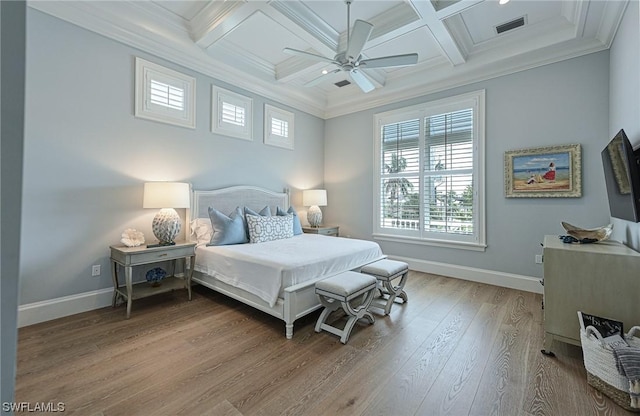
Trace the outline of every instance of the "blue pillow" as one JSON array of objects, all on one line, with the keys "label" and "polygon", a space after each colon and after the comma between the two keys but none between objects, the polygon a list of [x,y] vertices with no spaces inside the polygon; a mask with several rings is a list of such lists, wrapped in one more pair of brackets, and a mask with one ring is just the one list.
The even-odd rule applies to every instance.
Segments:
[{"label": "blue pillow", "polygon": [[251,209],[247,207],[244,207],[244,214],[246,215],[267,216],[272,216],[271,211],[269,206],[265,206],[260,212],[256,212]]},{"label": "blue pillow", "polygon": [[258,212],[256,212],[249,208],[245,206],[244,209],[244,213],[243,220],[247,241],[251,240],[250,239],[249,227],[248,225],[246,217],[247,215],[264,216],[268,217],[272,215],[271,211],[269,206],[265,206],[263,209]]},{"label": "blue pillow", "polygon": [[288,214],[292,214],[293,216],[293,231],[294,235],[299,235],[303,233],[300,220],[298,216],[296,211],[294,210],[292,206],[290,206],[288,210],[286,212],[284,211],[279,207],[277,207],[277,210],[276,215],[281,216],[285,216]]},{"label": "blue pillow", "polygon": [[215,246],[247,243],[249,240],[246,233],[242,209],[238,207],[228,216],[210,206],[208,210],[212,226],[213,234],[208,246]]}]

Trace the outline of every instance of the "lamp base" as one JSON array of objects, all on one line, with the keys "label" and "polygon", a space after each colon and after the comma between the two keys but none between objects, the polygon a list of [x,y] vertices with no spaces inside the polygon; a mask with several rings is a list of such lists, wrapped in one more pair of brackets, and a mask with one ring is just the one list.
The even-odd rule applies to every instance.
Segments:
[{"label": "lamp base", "polygon": [[314,205],[310,206],[307,212],[307,219],[311,227],[318,227],[321,225],[322,221],[322,212],[318,206]]},{"label": "lamp base", "polygon": [[152,223],[152,232],[159,241],[158,246],[173,245],[175,237],[177,236],[181,229],[181,220],[174,208],[163,208],[155,216]]}]

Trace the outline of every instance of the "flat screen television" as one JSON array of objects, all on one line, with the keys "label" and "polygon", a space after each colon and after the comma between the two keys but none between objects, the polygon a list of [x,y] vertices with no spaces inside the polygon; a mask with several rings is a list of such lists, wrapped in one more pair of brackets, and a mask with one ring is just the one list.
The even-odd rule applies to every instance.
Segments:
[{"label": "flat screen television", "polygon": [[613,138],[601,153],[611,216],[617,218],[634,222],[640,222],[640,172],[639,163],[640,150],[635,153],[624,131],[620,130]]}]

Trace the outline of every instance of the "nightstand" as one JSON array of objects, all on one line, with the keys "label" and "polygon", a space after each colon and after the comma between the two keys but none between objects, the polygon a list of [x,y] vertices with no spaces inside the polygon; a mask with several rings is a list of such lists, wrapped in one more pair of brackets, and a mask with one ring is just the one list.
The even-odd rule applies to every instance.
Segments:
[{"label": "nightstand", "polygon": [[[119,297],[126,298],[127,302],[127,320],[130,316],[132,301],[141,298],[178,289],[186,288],[188,292],[188,297],[191,301],[191,281],[195,256],[195,243],[182,241],[170,246],[164,246],[149,248],[145,246],[134,247],[118,246],[110,246],[112,274],[114,289],[112,304],[114,308]],[[133,267],[165,261],[171,261],[172,272],[163,279],[160,286],[153,287],[146,281],[132,284]],[[185,279],[175,277],[176,259],[189,258],[191,267],[187,272],[185,263]],[[123,265],[125,272],[125,282],[122,286],[119,281],[118,265]]]},{"label": "nightstand", "polygon": [[330,236],[339,236],[339,226],[322,226],[322,225],[318,227],[304,226],[303,225],[302,229],[304,233],[316,234]]}]

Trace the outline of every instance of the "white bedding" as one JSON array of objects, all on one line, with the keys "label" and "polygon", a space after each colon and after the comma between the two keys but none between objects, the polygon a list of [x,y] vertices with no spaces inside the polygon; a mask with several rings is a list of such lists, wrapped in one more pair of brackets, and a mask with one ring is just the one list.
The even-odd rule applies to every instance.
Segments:
[{"label": "white bedding", "polygon": [[355,269],[384,257],[378,244],[370,241],[336,237],[330,237],[312,234],[302,234],[290,238],[254,244],[245,244],[222,246],[197,245],[196,252],[195,270],[209,275],[227,284],[243,289],[263,299],[273,307],[284,288],[321,276],[329,276],[346,271]]}]

